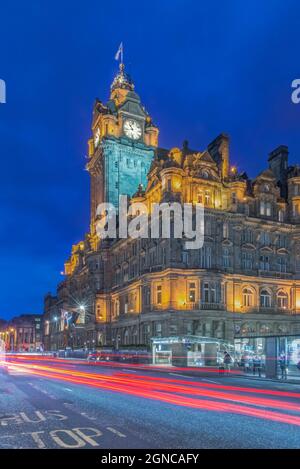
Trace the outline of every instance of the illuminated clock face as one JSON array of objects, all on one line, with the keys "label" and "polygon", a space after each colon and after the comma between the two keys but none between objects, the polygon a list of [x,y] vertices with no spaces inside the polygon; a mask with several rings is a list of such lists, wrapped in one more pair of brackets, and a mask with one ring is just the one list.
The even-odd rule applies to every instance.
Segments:
[{"label": "illuminated clock face", "polygon": [[138,140],[141,137],[142,133],[142,128],[140,124],[136,121],[132,119],[126,119],[123,127],[125,135],[129,138],[134,140]]},{"label": "illuminated clock face", "polygon": [[94,135],[94,145],[96,149],[99,144],[100,140],[100,130],[101,129],[97,128]]}]

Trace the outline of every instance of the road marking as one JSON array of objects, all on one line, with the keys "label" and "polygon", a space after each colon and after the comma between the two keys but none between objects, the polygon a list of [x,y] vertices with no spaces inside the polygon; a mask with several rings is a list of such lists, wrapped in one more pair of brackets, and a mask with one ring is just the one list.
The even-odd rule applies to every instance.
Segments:
[{"label": "road marking", "polygon": [[[86,446],[86,442],[80,438],[79,437],[76,433],[70,430],[66,429],[60,429],[58,430],[54,430],[49,433],[51,437],[55,442],[57,445],[63,448],[80,448]],[[70,444],[72,443],[66,443],[66,442],[62,440],[62,435],[66,435],[76,443]],[[60,436],[57,435],[60,434]]]},{"label": "road marking", "polygon": [[171,372],[168,374],[181,377],[190,379],[194,379],[195,378],[191,376],[181,375],[183,374],[173,373]]},{"label": "road marking", "polygon": [[202,378],[203,381],[205,381],[215,384],[220,384],[218,382],[208,379]]},{"label": "road marking", "polygon": [[35,432],[21,433],[21,435],[31,435],[32,438],[37,445],[38,448],[41,449],[45,449],[46,447],[45,443],[42,440],[39,435],[42,434],[44,434],[44,431],[37,431],[39,432]]},{"label": "road marking", "polygon": [[28,384],[32,387],[39,392],[40,392],[46,395],[50,398],[54,400],[57,400],[56,396],[51,393],[50,393],[39,386],[36,385],[30,382]]},{"label": "road marking", "polygon": [[69,388],[65,388],[65,386],[63,389],[69,392],[73,392],[73,390]]},{"label": "road marking", "polygon": [[106,427],[106,429],[113,433],[122,438],[126,438],[126,435],[125,435],[117,430],[111,427]]},{"label": "road marking", "polygon": [[92,417],[90,416],[85,412],[81,412],[81,415],[90,420],[97,420],[97,419],[96,417]]},{"label": "road marking", "polygon": [[[74,432],[86,442],[92,446],[94,447],[99,445],[100,444],[91,437],[98,437],[103,435],[103,434],[100,430],[93,428],[88,428],[73,428],[73,432]],[[88,430],[89,434],[86,433]],[[92,433],[92,434],[89,433],[93,432]]]},{"label": "road marking", "polygon": [[33,420],[29,418],[25,412],[20,412],[20,415],[24,421],[24,422],[31,423],[39,423],[43,421],[46,421],[46,419],[42,414],[40,411],[34,411],[33,413],[37,416],[39,420]]},{"label": "road marking", "polygon": [[138,371],[129,369],[124,369],[123,371],[134,373],[135,373]]}]

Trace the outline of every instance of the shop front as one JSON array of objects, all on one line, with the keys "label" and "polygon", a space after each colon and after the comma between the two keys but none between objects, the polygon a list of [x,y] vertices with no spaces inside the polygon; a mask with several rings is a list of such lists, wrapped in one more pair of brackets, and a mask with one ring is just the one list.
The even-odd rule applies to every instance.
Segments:
[{"label": "shop front", "polygon": [[283,376],[283,368],[285,368],[287,377],[300,377],[300,335],[295,336],[272,336],[256,337],[252,336],[246,337],[236,338],[234,342],[234,355],[235,361],[244,372],[252,374],[255,373],[255,363],[259,363],[261,367],[261,375],[271,378],[279,378]]}]

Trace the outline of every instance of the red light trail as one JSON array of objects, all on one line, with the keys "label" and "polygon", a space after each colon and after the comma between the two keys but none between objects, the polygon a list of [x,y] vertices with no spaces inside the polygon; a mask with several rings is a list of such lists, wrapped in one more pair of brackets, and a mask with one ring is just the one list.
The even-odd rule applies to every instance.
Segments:
[{"label": "red light trail", "polygon": [[[230,413],[254,417],[294,425],[300,426],[300,416],[291,414],[293,412],[300,413],[300,406],[298,402],[289,402],[283,398],[289,398],[300,399],[300,393],[260,389],[256,389],[245,387],[198,382],[191,382],[187,380],[148,376],[139,374],[133,376],[127,373],[116,372],[112,375],[101,374],[98,367],[87,372],[74,369],[74,365],[83,365],[81,361],[53,359],[46,357],[23,357],[10,356],[6,362],[7,369],[13,372],[20,372],[79,385],[83,385],[105,391],[110,391],[162,402],[178,406],[207,411]],[[117,368],[129,366],[126,364],[118,364]],[[265,408],[276,409],[278,410],[269,410]],[[113,368],[115,364],[109,363]]]}]

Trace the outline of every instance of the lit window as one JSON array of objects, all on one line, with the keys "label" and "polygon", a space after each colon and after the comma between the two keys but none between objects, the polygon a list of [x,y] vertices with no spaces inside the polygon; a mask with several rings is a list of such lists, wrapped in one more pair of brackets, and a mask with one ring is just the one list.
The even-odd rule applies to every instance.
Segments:
[{"label": "lit window", "polygon": [[193,282],[189,284],[189,301],[193,303],[195,303],[196,299],[196,284]]},{"label": "lit window", "polygon": [[260,306],[266,308],[270,308],[271,306],[271,295],[269,291],[264,289],[264,290],[261,291],[260,296]]},{"label": "lit window", "polygon": [[205,191],[205,205],[210,205],[210,199],[211,201],[210,194],[208,191]]},{"label": "lit window", "polygon": [[253,306],[254,301],[254,297],[253,292],[250,288],[244,288],[242,293],[243,301],[243,306],[245,307],[249,307]]},{"label": "lit window", "polygon": [[160,305],[161,305],[162,301],[162,286],[160,285],[157,286],[156,294],[157,304]]},{"label": "lit window", "polygon": [[283,309],[287,309],[288,307],[288,294],[282,290],[278,292],[277,297],[277,304],[278,308]]}]

